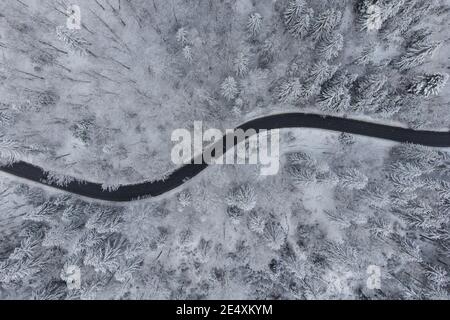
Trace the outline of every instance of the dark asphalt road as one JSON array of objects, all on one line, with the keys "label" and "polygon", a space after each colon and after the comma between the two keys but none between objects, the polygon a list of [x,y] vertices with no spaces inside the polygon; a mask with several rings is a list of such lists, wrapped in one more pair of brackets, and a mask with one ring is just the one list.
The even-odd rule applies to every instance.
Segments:
[{"label": "dark asphalt road", "polygon": [[[406,143],[406,142],[434,147],[450,147],[450,132],[420,131],[337,117],[298,113],[288,113],[268,116],[256,119],[243,124],[235,129],[254,129],[258,131],[262,129],[301,128],[315,128],[348,133]],[[123,202],[161,195],[174,189],[198,174],[206,168],[207,164],[196,165],[192,164],[186,165],[174,171],[167,179],[130,185],[124,185],[113,191],[103,190],[101,184],[93,183],[86,181],[74,181],[63,187],[50,184],[45,182],[47,173],[41,168],[25,162],[17,162],[10,166],[0,167],[0,171],[43,184],[72,193],[95,199],[117,202]]]}]

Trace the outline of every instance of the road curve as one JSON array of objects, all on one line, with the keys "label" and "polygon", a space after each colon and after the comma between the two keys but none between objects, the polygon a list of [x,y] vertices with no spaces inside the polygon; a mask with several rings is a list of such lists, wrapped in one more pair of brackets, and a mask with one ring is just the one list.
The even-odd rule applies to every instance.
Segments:
[{"label": "road curve", "polygon": [[[253,129],[257,131],[263,129],[302,128],[314,128],[348,133],[406,143],[411,143],[434,147],[450,147],[450,132],[421,131],[385,125],[338,117],[299,113],[286,113],[267,116],[251,120],[234,129]],[[193,165],[189,164],[175,170],[164,180],[151,181],[130,185],[124,185],[113,191],[103,190],[101,184],[84,181],[73,181],[64,186],[59,186],[46,181],[47,174],[44,169],[25,162],[17,162],[9,166],[0,167],[0,171],[68,192],[95,199],[116,202],[126,202],[161,195],[178,187],[204,170],[208,164]]]}]

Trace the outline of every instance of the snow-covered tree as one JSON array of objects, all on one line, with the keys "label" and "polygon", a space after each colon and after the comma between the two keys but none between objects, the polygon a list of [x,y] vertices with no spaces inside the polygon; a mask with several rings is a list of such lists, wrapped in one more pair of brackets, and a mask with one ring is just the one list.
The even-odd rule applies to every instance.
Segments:
[{"label": "snow-covered tree", "polygon": [[244,52],[240,52],[237,56],[234,61],[234,70],[236,74],[238,77],[242,77],[246,76],[249,70],[248,66],[249,62],[248,56]]},{"label": "snow-covered tree", "polygon": [[340,65],[329,65],[326,61],[322,60],[317,61],[319,62],[314,63],[309,72],[309,81],[315,85],[319,87],[325,82],[329,80],[335,73],[338,69]]},{"label": "snow-covered tree", "polygon": [[350,146],[356,143],[354,135],[343,132],[339,135],[338,140],[343,146]]},{"label": "snow-covered tree", "polygon": [[302,38],[308,34],[313,14],[313,10],[306,7],[306,2],[303,0],[291,0],[288,5],[284,13],[284,22],[286,26],[288,31],[295,37]]},{"label": "snow-covered tree", "polygon": [[275,221],[274,219],[270,219],[270,220],[266,222],[262,235],[263,239],[267,242],[268,246],[274,250],[277,250],[284,244],[286,236],[285,232],[279,222]]},{"label": "snow-covered tree", "polygon": [[258,62],[258,66],[261,68],[267,68],[269,64],[273,62],[274,58],[274,46],[273,42],[269,39],[266,39],[262,45],[259,51]]},{"label": "snow-covered tree", "polygon": [[365,188],[368,182],[368,179],[366,175],[365,175],[360,171],[356,169],[352,168],[349,168],[338,171],[338,176],[340,180],[340,185],[346,188],[351,189],[360,189],[358,190]]},{"label": "snow-covered tree", "polygon": [[118,231],[119,226],[123,221],[122,212],[114,208],[104,208],[100,207],[100,208],[93,207],[91,210],[93,211],[85,226],[89,229],[94,229],[98,231],[96,232],[103,233],[112,233]]},{"label": "snow-covered tree", "polygon": [[255,37],[261,32],[262,26],[263,17],[258,13],[251,13],[249,17],[247,23],[247,28],[248,32],[251,37]]},{"label": "snow-covered tree", "polygon": [[299,77],[295,77],[283,81],[277,90],[277,99],[282,102],[289,103],[295,103],[304,95],[305,91],[303,85]]},{"label": "snow-covered tree", "polygon": [[360,0],[357,5],[358,17],[358,21],[360,25],[361,30],[375,31],[380,29],[383,23],[383,15],[382,8],[377,2],[379,1],[369,0]]},{"label": "snow-covered tree", "polygon": [[88,249],[84,258],[84,265],[91,266],[98,272],[104,273],[109,271],[113,273],[119,269],[121,263],[123,258],[126,251],[127,242],[125,238],[115,234],[114,234],[99,244],[93,247]]},{"label": "snow-covered tree", "polygon": [[409,162],[421,169],[422,171],[426,171],[431,169],[442,162],[443,158],[441,153],[436,149],[430,147],[409,143],[403,143],[393,148],[391,152],[393,156],[398,158],[405,162]]},{"label": "snow-covered tree", "polygon": [[418,66],[422,64],[429,58],[433,56],[437,49],[441,46],[441,42],[418,41],[413,44],[406,49],[406,53],[399,57],[397,61],[394,62],[394,66],[401,71],[405,71]]},{"label": "snow-covered tree", "polygon": [[182,47],[186,46],[188,43],[188,33],[186,29],[182,27],[177,31],[176,36],[176,41],[180,43]]},{"label": "snow-covered tree", "polygon": [[19,144],[15,141],[2,137],[0,137],[0,163],[5,164],[11,164],[18,161],[22,159],[24,155],[23,150]]},{"label": "snow-covered tree", "polygon": [[322,59],[329,60],[338,56],[340,52],[343,48],[344,41],[343,37],[340,33],[336,32],[331,32],[324,35],[320,41],[317,46],[317,51],[319,55],[320,55]]},{"label": "snow-covered tree", "polygon": [[316,40],[318,40],[325,35],[330,33],[338,26],[341,21],[342,17],[342,13],[338,10],[332,8],[326,10],[321,13],[315,18],[311,28],[311,36]]},{"label": "snow-covered tree", "polygon": [[192,194],[187,190],[183,190],[183,191],[179,193],[177,197],[179,204],[179,210],[181,210],[186,207],[190,205],[192,202]]},{"label": "snow-covered tree", "polygon": [[237,95],[238,93],[238,88],[236,80],[232,76],[228,76],[224,81],[221,86],[221,93],[224,98],[229,101],[233,100]]},{"label": "snow-covered tree", "polygon": [[388,91],[386,87],[387,79],[385,75],[378,73],[374,73],[360,78],[356,80],[353,89],[354,93],[353,97],[352,106],[353,109],[358,111],[373,112],[377,110],[380,106],[380,105],[388,95]]},{"label": "snow-covered tree", "polygon": [[372,61],[373,57],[374,50],[375,44],[373,43],[369,43],[369,45],[365,46],[362,50],[358,57],[355,59],[355,63],[359,65],[366,65],[370,63]]},{"label": "snow-covered tree", "polygon": [[408,88],[408,92],[417,95],[425,96],[427,97],[431,95],[438,95],[443,88],[447,84],[449,77],[449,75],[445,73],[444,74],[440,73],[434,74],[427,74],[422,76]]},{"label": "snow-covered tree", "polygon": [[75,30],[71,30],[63,26],[58,26],[56,29],[56,34],[58,38],[59,39],[66,44],[67,47],[74,52],[80,55],[83,55],[90,51],[88,51],[89,42],[79,36],[79,35]]},{"label": "snow-covered tree", "polygon": [[322,110],[328,112],[334,112],[336,113],[343,112],[349,109],[351,99],[349,90],[350,84],[352,84],[354,80],[354,76],[350,74],[343,72],[345,73],[336,73],[332,78],[323,85],[318,99],[318,103],[321,109]]},{"label": "snow-covered tree", "polygon": [[253,210],[249,213],[248,218],[248,226],[250,230],[258,234],[262,234],[264,230],[266,222],[266,221],[265,217],[256,210]]},{"label": "snow-covered tree", "polygon": [[187,62],[190,64],[193,62],[193,58],[192,47],[189,45],[185,45],[187,46],[184,46],[182,51],[183,53],[183,55]]},{"label": "snow-covered tree", "polygon": [[249,184],[243,184],[230,190],[226,198],[226,201],[229,206],[234,206],[244,211],[248,211],[252,210],[255,206],[257,197],[254,188]]}]

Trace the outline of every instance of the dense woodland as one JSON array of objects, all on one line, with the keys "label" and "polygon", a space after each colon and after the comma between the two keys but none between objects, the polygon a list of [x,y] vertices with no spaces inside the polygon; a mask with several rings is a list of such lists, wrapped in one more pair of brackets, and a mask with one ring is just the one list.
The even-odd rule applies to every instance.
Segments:
[{"label": "dense woodland", "polygon": [[[23,159],[49,170],[49,179],[63,185],[76,178],[104,183],[104,189],[116,189],[120,184],[159,179],[175,168],[170,161],[170,132],[202,120],[210,127],[231,128],[255,116],[291,111],[338,115],[420,129],[449,130],[450,117],[448,71],[450,4],[445,0],[275,0],[169,0],[80,0],[82,29],[72,30],[66,28],[68,2],[60,0],[5,0],[0,3],[0,158],[3,166]],[[255,166],[223,166],[210,168],[172,195],[120,205],[90,201],[0,174],[0,299],[226,299],[449,299],[450,151],[317,130],[282,130],[282,171],[274,177],[260,177]],[[367,267],[372,265],[381,267],[381,288],[367,289]],[[80,268],[82,284],[80,289],[68,289],[67,282],[71,265]]]}]

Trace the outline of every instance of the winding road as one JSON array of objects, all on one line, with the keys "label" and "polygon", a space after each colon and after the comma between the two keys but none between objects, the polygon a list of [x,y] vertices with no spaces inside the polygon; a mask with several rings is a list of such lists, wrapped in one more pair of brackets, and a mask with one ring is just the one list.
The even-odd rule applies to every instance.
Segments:
[{"label": "winding road", "polygon": [[[301,113],[283,113],[262,117],[247,122],[234,129],[253,129],[257,131],[262,129],[303,128],[314,128],[348,133],[406,143],[411,143],[434,147],[450,147],[450,132],[421,131],[385,125],[344,118]],[[189,164],[174,170],[165,180],[150,181],[137,184],[120,186],[117,190],[103,190],[101,184],[84,181],[73,181],[64,186],[59,186],[46,181],[47,174],[44,169],[25,162],[17,162],[9,166],[0,167],[0,171],[36,182],[71,193],[95,199],[116,202],[124,202],[162,195],[180,186],[197,175],[206,168],[208,164]],[[223,137],[221,143],[225,138]]]}]

